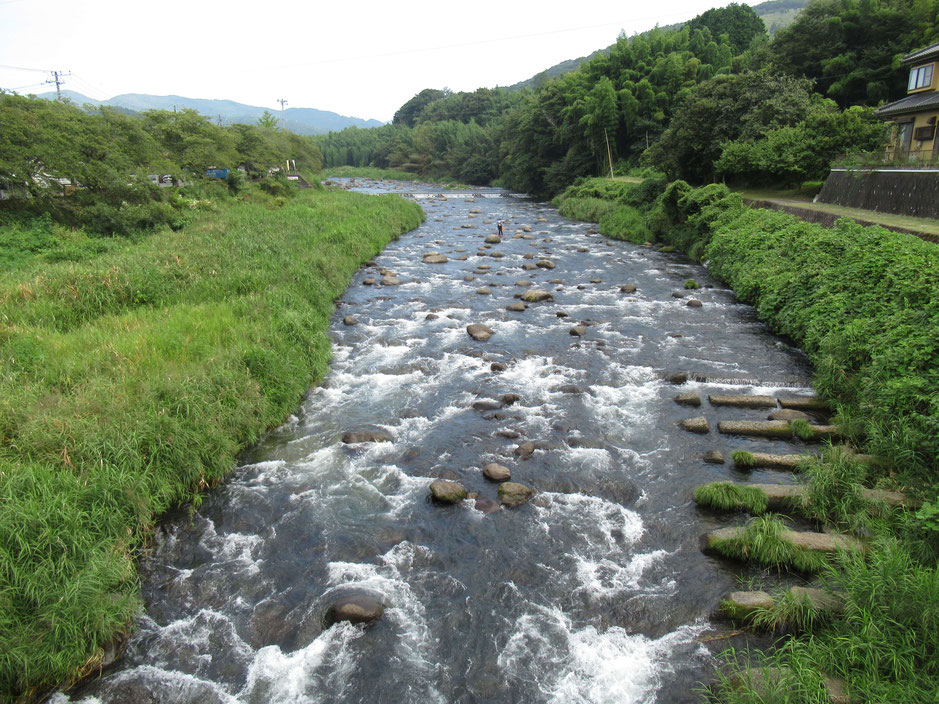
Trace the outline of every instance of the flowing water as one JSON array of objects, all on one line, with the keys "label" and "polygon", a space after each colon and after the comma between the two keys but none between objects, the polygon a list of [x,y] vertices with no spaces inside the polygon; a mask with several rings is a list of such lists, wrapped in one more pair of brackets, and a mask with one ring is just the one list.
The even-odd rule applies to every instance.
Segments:
[{"label": "flowing water", "polygon": [[[191,515],[182,512],[164,523],[141,565],[146,610],[125,654],[112,669],[57,702],[278,702],[507,702],[606,703],[699,701],[695,687],[712,676],[714,657],[698,640],[714,627],[707,618],[735,578],[728,566],[700,552],[699,536],[723,520],[694,508],[690,492],[698,483],[742,477],[729,465],[705,465],[700,456],[707,449],[791,451],[788,442],[687,434],[676,421],[704,413],[710,420],[765,418],[765,412],[677,406],[672,397],[680,391],[755,393],[807,390],[811,370],[804,356],[758,323],[754,312],[692,260],[592,234],[590,225],[561,218],[553,207],[512,197],[464,199],[425,199],[426,224],[389,245],[374,264],[394,271],[401,285],[363,286],[364,278],[382,278],[375,266],[361,269],[340,301],[331,327],[335,356],[329,374],[288,421],[242,457],[244,464]],[[540,492],[524,506],[484,514],[470,499],[457,506],[437,506],[427,499],[432,477],[458,478],[472,492],[496,499],[496,487],[480,474],[489,461],[509,466],[515,480]],[[387,610],[369,629],[341,623],[325,628],[323,615],[338,596],[366,593],[380,598]],[[505,310],[525,288],[521,279],[552,292],[555,302],[533,303],[523,313]],[[389,432],[392,442],[343,445],[343,432],[370,428]],[[701,283],[699,309],[674,296],[690,277]],[[478,410],[472,404],[516,393],[521,400],[502,409]],[[470,323],[485,323],[495,331],[488,342],[474,341],[465,330]],[[499,218],[507,221],[505,241],[480,250]],[[676,387],[663,378],[672,371],[688,371],[693,380]],[[537,442],[535,454],[523,460],[513,452],[526,439]],[[444,265],[421,262],[429,250],[448,255]],[[544,258],[557,264],[554,270],[520,268]],[[366,191],[401,190],[401,185],[366,183]],[[568,333],[576,323],[587,324],[583,338]],[[621,293],[621,284],[636,284],[636,293]],[[752,472],[758,482],[775,473]]]}]

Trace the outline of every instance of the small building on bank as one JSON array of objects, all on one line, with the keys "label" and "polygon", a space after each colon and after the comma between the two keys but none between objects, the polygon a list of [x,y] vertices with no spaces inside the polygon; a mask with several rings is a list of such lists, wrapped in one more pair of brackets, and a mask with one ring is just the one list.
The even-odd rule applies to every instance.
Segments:
[{"label": "small building on bank", "polygon": [[891,133],[887,148],[887,161],[902,161],[911,160],[928,161],[939,156],[939,142],[936,138],[939,117],[939,42],[906,55],[901,61],[910,68],[907,97],[877,108],[874,115],[892,124]]}]

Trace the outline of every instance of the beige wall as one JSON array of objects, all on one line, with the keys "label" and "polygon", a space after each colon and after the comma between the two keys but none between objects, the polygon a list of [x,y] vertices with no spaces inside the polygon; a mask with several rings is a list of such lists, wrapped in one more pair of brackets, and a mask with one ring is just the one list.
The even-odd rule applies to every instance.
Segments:
[{"label": "beige wall", "polygon": [[930,159],[939,154],[933,154],[936,146],[936,126],[939,121],[939,109],[899,116],[891,118],[892,127],[889,143],[887,150],[888,158],[893,158],[901,156],[897,152],[902,135],[903,123],[912,123],[909,128],[914,136],[917,128],[933,126],[933,134],[931,138],[924,140],[911,139],[909,143],[909,157],[916,159]]}]

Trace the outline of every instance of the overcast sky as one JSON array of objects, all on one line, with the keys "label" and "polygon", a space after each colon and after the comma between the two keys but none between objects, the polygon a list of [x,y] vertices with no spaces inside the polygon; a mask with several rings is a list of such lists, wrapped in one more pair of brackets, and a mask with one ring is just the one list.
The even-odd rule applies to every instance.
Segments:
[{"label": "overcast sky", "polygon": [[49,74],[6,68],[72,71],[64,86],[100,101],[126,92],[220,99],[279,109],[278,98],[285,98],[289,107],[312,107],[357,117],[390,121],[396,109],[422,89],[447,87],[455,91],[514,84],[566,59],[576,58],[613,43],[621,29],[628,35],[689,19],[711,7],[726,5],[730,0],[661,0],[654,2],[591,0],[548,2],[473,0],[469,2],[412,2],[251,0],[0,0],[0,87],[22,93],[42,93],[52,87],[39,85]]}]

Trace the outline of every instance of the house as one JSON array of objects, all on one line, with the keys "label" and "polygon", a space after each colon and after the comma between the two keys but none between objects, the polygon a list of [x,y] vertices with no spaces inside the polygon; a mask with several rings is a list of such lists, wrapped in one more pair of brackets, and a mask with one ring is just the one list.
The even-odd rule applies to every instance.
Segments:
[{"label": "house", "polygon": [[888,161],[905,160],[930,160],[939,155],[939,142],[936,138],[939,117],[939,42],[904,56],[902,63],[910,67],[908,96],[878,108],[874,115],[892,124],[887,152]]}]

